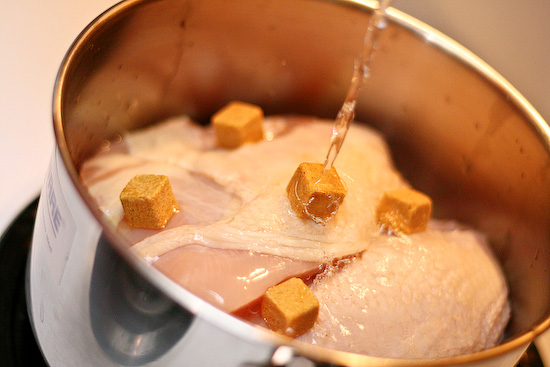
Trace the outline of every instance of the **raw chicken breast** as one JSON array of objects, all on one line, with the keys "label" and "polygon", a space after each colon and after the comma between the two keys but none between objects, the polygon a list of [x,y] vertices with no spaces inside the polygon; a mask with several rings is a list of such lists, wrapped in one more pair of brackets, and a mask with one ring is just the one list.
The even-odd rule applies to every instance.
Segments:
[{"label": "raw chicken breast", "polygon": [[[506,282],[482,235],[449,222],[431,220],[426,231],[410,235],[392,236],[380,232],[375,219],[375,209],[383,191],[409,186],[393,166],[387,145],[378,133],[364,126],[353,125],[334,165],[347,188],[347,195],[335,216],[323,226],[298,216],[291,210],[285,187],[301,162],[323,162],[330,138],[333,122],[305,117],[270,117],[265,119],[266,140],[231,150],[218,149],[212,128],[199,125],[182,116],[127,135],[120,147],[98,155],[84,163],[80,178],[104,213],[142,256],[176,282],[225,311],[235,313],[265,327],[254,311],[262,294],[270,287],[291,277],[314,278],[311,288],[321,304],[318,321],[300,340],[333,349],[383,357],[410,358],[432,358],[475,352],[497,344],[507,323],[510,312]],[[131,229],[124,219],[119,194],[131,178],[144,172],[168,175],[180,209],[162,230]]]},{"label": "raw chicken breast", "polygon": [[176,164],[194,174],[210,180],[239,199],[242,203],[238,209],[209,225],[196,225],[192,223],[163,231],[136,244],[133,249],[145,257],[156,257],[189,243],[193,243],[215,248],[248,250],[306,261],[323,262],[363,251],[378,233],[374,212],[379,197],[385,190],[405,186],[405,182],[393,167],[387,146],[379,134],[365,127],[352,127],[338,157],[336,168],[347,189],[347,196],[337,213],[326,225],[319,225],[309,220],[300,218],[291,210],[286,191],[286,186],[300,162],[323,162],[330,139],[332,122],[303,117],[278,118],[273,116],[264,121],[268,134],[274,139],[246,145],[234,150],[217,149],[206,144],[194,147],[183,142],[184,148],[174,148],[173,137],[182,135],[181,130],[192,130],[191,135],[202,141],[209,140],[194,130],[202,131],[204,136],[211,136],[210,129],[176,120],[127,137],[126,141],[130,154],[136,158],[159,162],[159,166],[166,164]]},{"label": "raw chicken breast", "polygon": [[363,253],[329,270],[314,281],[311,289],[318,298],[321,306],[317,323],[301,340],[328,348],[375,356],[401,358],[434,358],[475,352],[498,344],[510,315],[506,281],[496,261],[491,254],[483,237],[474,231],[461,229],[455,224],[432,221],[427,231],[407,236],[382,236]]},{"label": "raw chicken breast", "polygon": [[[266,140],[231,150],[218,149],[212,128],[200,126],[184,116],[126,135],[122,144],[85,162],[81,171],[81,179],[101,209],[140,254],[177,282],[222,309],[231,312],[257,299],[271,286],[292,276],[306,277],[320,271],[322,263],[364,250],[378,230],[374,221],[374,206],[384,189],[406,185],[393,168],[387,147],[378,133],[364,127],[352,127],[346,144],[340,152],[338,170],[352,199],[344,202],[335,218],[324,226],[297,217],[289,206],[285,187],[301,161],[322,161],[330,138],[333,121],[323,121],[307,117],[273,117],[265,119]],[[119,194],[133,176],[144,173],[162,174],[168,176],[180,208],[162,231],[131,228],[125,222]]]},{"label": "raw chicken breast", "polygon": [[221,309],[228,312],[234,312],[261,297],[268,288],[287,279],[292,275],[298,275],[306,279],[319,273],[323,268],[322,264],[295,260],[282,257],[241,250],[225,250],[196,245],[187,245],[167,253],[154,262],[154,266],[158,268],[188,290]]}]

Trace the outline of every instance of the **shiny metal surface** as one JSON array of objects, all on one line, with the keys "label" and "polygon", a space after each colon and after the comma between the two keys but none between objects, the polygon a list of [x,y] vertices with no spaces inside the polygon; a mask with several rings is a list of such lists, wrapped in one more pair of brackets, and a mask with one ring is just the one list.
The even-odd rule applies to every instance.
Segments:
[{"label": "shiny metal surface", "polygon": [[[218,311],[176,286],[154,269],[124,250],[125,245],[103,218],[79,183],[77,172],[81,162],[106,141],[130,129],[141,127],[172,115],[185,113],[202,122],[228,101],[237,99],[261,105],[267,113],[304,113],[333,118],[344,98],[371,9],[359,1],[268,0],[264,1],[241,0],[228,3],[222,0],[146,0],[123,2],[98,18],[78,38],[62,64],[55,91],[54,114],[57,142],[65,169],[79,197],[65,199],[70,203],[83,200],[83,209],[92,213],[103,232],[123,258],[158,289],[195,315],[251,347],[262,344],[264,353],[278,343],[286,343]],[[359,99],[356,119],[374,125],[387,135],[398,166],[408,180],[435,199],[435,216],[458,218],[487,232],[508,276],[513,304],[513,318],[502,346],[473,355],[429,361],[388,360],[333,352],[290,341],[295,351],[314,360],[349,365],[514,365],[531,340],[550,325],[550,182],[549,131],[543,120],[521,96],[494,71],[456,43],[402,13],[393,9],[372,65],[373,72]],[[70,277],[71,261],[92,261],[98,246],[91,245],[79,260],[72,250],[61,282]]]}]

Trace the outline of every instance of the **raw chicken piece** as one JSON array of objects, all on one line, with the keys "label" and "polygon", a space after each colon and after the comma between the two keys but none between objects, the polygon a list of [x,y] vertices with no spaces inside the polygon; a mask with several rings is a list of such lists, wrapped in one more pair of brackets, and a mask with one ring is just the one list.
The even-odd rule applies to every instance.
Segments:
[{"label": "raw chicken piece", "polygon": [[[176,120],[149,129],[136,135],[130,135],[126,140],[130,154],[138,158],[177,164],[195,174],[205,177],[240,199],[242,203],[237,211],[209,225],[185,225],[163,231],[136,244],[133,249],[145,257],[156,257],[182,246],[191,243],[217,248],[248,250],[306,261],[323,262],[363,251],[378,233],[374,212],[379,196],[386,190],[407,185],[392,164],[388,149],[382,137],[374,131],[365,127],[352,127],[338,158],[336,168],[346,187],[348,193],[337,214],[325,225],[319,225],[309,220],[300,218],[291,210],[286,191],[286,186],[299,164],[304,161],[317,162],[324,158],[331,133],[332,121],[301,117],[270,117],[264,121],[267,131],[277,130],[274,139],[246,145],[234,150],[225,150],[207,146],[175,148],[172,136],[182,136],[181,129],[198,130],[210,137],[211,130],[192,124],[184,124]],[[163,142],[167,138],[166,146],[149,142]],[[192,135],[197,137],[197,132],[193,130]]]},{"label": "raw chicken piece", "polygon": [[[352,126],[336,163],[337,170],[349,193],[335,216],[325,226],[297,217],[290,208],[285,187],[300,162],[319,162],[324,158],[333,122],[303,117],[270,117],[265,120],[266,141],[246,145],[234,150],[218,150],[211,127],[202,127],[185,118],[177,118],[128,135],[124,139],[124,148],[96,156],[86,162],[81,172],[82,180],[105,214],[135,246],[131,247],[175,281],[223,310],[247,316],[247,307],[260,297],[267,288],[293,276],[309,277],[318,273],[335,259],[346,258],[314,280],[312,287],[321,304],[318,323],[301,340],[333,349],[385,357],[426,358],[447,356],[478,351],[497,344],[510,314],[505,280],[498,265],[489,252],[482,236],[473,231],[431,220],[427,231],[407,236],[391,236],[380,234],[373,215],[379,198],[385,190],[408,186],[393,166],[388,149],[379,134],[363,126]],[[165,229],[159,231],[130,228],[125,223],[119,197],[120,191],[133,176],[143,173],[165,174],[169,177],[181,210],[172,217]]]},{"label": "raw chicken piece", "polygon": [[306,279],[322,270],[322,264],[302,261],[249,251],[216,249],[198,245],[186,245],[162,256],[153,265],[162,270],[165,274],[190,291],[223,310],[229,312],[233,312],[261,297],[268,288],[287,279],[292,275],[298,275]]},{"label": "raw chicken piece", "polygon": [[498,344],[510,315],[506,282],[498,264],[491,254],[483,237],[472,230],[459,229],[456,224],[431,221],[428,231],[406,236],[382,236],[363,253],[352,260],[348,260],[315,279],[311,288],[320,301],[321,307],[317,323],[301,340],[328,348],[382,357],[407,358],[434,358],[475,352]]},{"label": "raw chicken piece", "polygon": [[[211,140],[211,130],[193,123],[185,118],[181,118],[156,126],[151,130],[138,131],[127,136],[123,144],[114,147],[113,151],[99,154],[84,163],[80,173],[81,179],[100,208],[130,243],[137,243],[151,236],[158,236],[175,228],[209,228],[230,219],[245,206],[242,199],[235,192],[242,194],[242,190],[231,191],[217,183],[199,169],[194,170],[193,166],[199,156],[215,148],[215,141]],[[187,240],[178,243],[178,248],[161,256],[157,254],[146,258],[167,275],[189,290],[204,298],[225,311],[232,312],[261,296],[270,286],[293,276],[307,277],[320,271],[321,263],[264,254],[242,250],[230,250],[193,245],[200,242],[200,231]],[[180,209],[170,220],[163,231],[129,227],[123,217],[123,212],[119,197],[121,191],[131,178],[142,173],[164,174],[169,177],[175,197],[180,204]],[[287,132],[287,125],[276,121],[270,125],[272,134]]]}]

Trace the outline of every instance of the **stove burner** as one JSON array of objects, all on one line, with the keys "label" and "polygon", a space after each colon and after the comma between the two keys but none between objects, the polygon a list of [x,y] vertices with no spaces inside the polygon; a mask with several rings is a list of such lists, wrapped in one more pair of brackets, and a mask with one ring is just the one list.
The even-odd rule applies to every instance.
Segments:
[{"label": "stove burner", "polygon": [[[25,277],[27,258],[29,252],[38,202],[36,198],[14,221],[0,238],[0,364],[5,367],[24,367],[29,366],[38,367],[47,366],[42,356],[33,334],[27,311],[25,288]],[[533,342],[521,359],[517,367],[545,367]]]},{"label": "stove burner", "polygon": [[37,198],[23,211],[19,215],[0,238],[0,357],[1,365],[6,367],[33,366],[46,366],[33,334],[27,311],[25,291],[25,277],[27,256],[31,243],[38,200]]}]

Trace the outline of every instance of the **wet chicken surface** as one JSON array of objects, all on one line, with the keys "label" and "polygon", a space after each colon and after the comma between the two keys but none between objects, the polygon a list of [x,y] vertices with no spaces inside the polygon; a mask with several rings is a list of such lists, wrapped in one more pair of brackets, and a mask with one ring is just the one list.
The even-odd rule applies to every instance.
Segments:
[{"label": "wet chicken surface", "polygon": [[[133,249],[175,281],[223,310],[245,315],[269,287],[293,276],[305,278],[321,304],[318,323],[299,339],[335,349],[380,356],[409,358],[446,356],[481,350],[497,343],[509,317],[506,283],[503,274],[492,256],[482,235],[451,222],[430,221],[426,231],[411,235],[389,235],[381,232],[375,218],[376,205],[384,191],[409,186],[393,167],[388,148],[378,133],[364,126],[353,125],[335,165],[348,193],[337,214],[324,226],[297,216],[290,207],[285,187],[300,162],[318,161],[324,157],[333,122],[306,117],[267,117],[264,124],[266,140],[230,150],[218,149],[212,128],[201,126],[182,116],[127,135],[120,146],[99,154],[86,162],[81,170],[81,179],[104,213],[133,245]],[[162,230],[134,229],[126,224],[119,198],[120,192],[133,176],[144,173],[168,175],[180,209]]]}]

